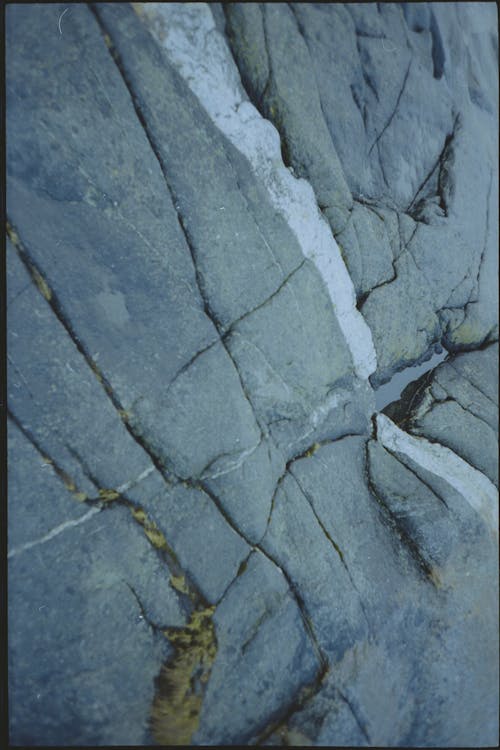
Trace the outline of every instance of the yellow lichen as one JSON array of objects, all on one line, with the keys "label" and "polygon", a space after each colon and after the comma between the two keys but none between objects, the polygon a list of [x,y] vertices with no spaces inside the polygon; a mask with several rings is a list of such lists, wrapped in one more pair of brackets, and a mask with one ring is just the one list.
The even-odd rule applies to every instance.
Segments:
[{"label": "yellow lichen", "polygon": [[131,512],[134,519],[142,526],[147,537],[153,546],[156,548],[170,551],[170,549],[163,534],[158,528],[154,522],[149,519],[144,511],[140,508],[132,508]]},{"label": "yellow lichen", "polygon": [[154,739],[159,745],[188,745],[194,733],[198,727],[203,697],[203,686],[208,681],[217,650],[215,631],[212,619],[215,606],[200,610],[194,610],[185,628],[170,628],[164,631],[165,636],[175,649],[175,655],[162,668],[158,680],[157,691],[152,709],[151,726]]},{"label": "yellow lichen", "polygon": [[112,501],[116,499],[120,496],[116,490],[110,489],[99,489],[99,495],[100,499],[104,502],[108,502]]},{"label": "yellow lichen", "polygon": [[172,587],[176,590],[182,593],[186,594],[190,593],[184,576],[178,576],[172,575],[169,580]]},{"label": "yellow lichen", "polygon": [[319,443],[315,442],[305,453],[305,456],[309,457],[313,455],[320,447]]},{"label": "yellow lichen", "polygon": [[37,269],[31,266],[31,272],[33,279],[39,290],[46,300],[50,301],[52,297],[52,293],[48,285],[45,280],[37,270]]}]

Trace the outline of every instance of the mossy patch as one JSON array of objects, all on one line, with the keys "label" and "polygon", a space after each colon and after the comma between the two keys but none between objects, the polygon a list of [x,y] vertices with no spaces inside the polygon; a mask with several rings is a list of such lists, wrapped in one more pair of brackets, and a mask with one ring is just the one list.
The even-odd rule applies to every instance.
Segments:
[{"label": "mossy patch", "polygon": [[34,281],[37,287],[45,299],[49,302],[52,298],[52,293],[47,283],[40,273],[38,272],[36,268],[32,267],[30,269]]},{"label": "mossy patch", "polygon": [[154,522],[150,520],[145,512],[140,508],[132,508],[131,510],[133,518],[142,526],[147,537],[151,543],[155,548],[171,552],[171,551],[163,534],[159,529]]},{"label": "mossy patch", "polygon": [[198,727],[203,698],[204,688],[209,679],[211,670],[217,651],[217,644],[214,625],[212,619],[215,606],[193,611],[186,626],[182,628],[169,628],[162,632],[176,650],[174,656],[163,666],[157,681],[157,690],[151,713],[151,728],[155,742],[161,745],[188,745]]},{"label": "mossy patch", "polygon": [[110,502],[116,499],[120,496],[116,490],[110,489],[99,489],[99,498],[104,502]]}]

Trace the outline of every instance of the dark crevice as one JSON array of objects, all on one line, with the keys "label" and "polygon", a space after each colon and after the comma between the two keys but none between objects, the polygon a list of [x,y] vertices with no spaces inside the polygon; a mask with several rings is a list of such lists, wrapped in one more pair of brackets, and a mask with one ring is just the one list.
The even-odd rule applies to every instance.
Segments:
[{"label": "dark crevice", "polygon": [[386,451],[406,469],[420,482],[431,492],[434,497],[444,505],[449,511],[449,507],[445,499],[434,490],[429,483],[425,480],[414,470],[408,465],[394,452],[389,449],[385,446],[383,446]]},{"label": "dark crevice", "polygon": [[454,119],[451,132],[446,135],[443,147],[436,160],[427,174],[419,186],[405,212],[409,215],[416,221],[423,221],[421,217],[421,212],[429,196],[425,196],[424,189],[437,172],[437,193],[439,200],[439,206],[447,217],[448,213],[448,207],[444,195],[446,186],[445,173],[450,169],[444,165],[450,160],[454,140],[458,131],[460,123],[460,118],[458,113]]},{"label": "dark crevice", "polygon": [[165,388],[164,396],[178,379],[180,377],[190,368],[199,357],[208,351],[217,344],[220,343],[220,339],[218,335],[217,338],[206,346],[197,352],[191,357],[189,361],[185,363],[173,377]]},{"label": "dark crevice", "polygon": [[341,699],[348,707],[356,723],[369,745],[371,745],[371,739],[368,732],[366,727],[360,719],[357,712],[345,694],[341,692],[337,687],[336,689]]},{"label": "dark crevice", "polygon": [[[204,287],[197,263],[197,257],[195,247],[184,219],[177,207],[179,203],[174,189],[169,180],[161,154],[156,144],[154,135],[151,131],[143,113],[131,82],[126,72],[125,67],[112,41],[108,48],[127,89],[136,114],[160,167],[167,187],[170,193],[179,224],[185,238],[191,257],[198,289],[203,305],[204,312],[214,325],[227,354],[230,358],[235,368],[244,396],[249,404],[255,419],[262,433],[262,427],[256,413],[255,409],[234,358],[223,340],[224,327],[212,308]],[[102,20],[96,10],[92,8],[102,33],[113,40],[113,33]]]},{"label": "dark crevice", "polygon": [[412,412],[417,409],[424,397],[427,389],[431,382],[434,370],[434,368],[425,373],[415,380],[411,381],[403,390],[398,401],[391,402],[385,409],[381,410],[394,421],[396,425],[405,430],[408,431],[412,422],[413,416]]},{"label": "dark crevice", "polygon": [[[490,228],[490,201],[493,182],[493,169],[490,169],[490,179],[487,193],[486,204],[485,227],[483,246],[479,260],[478,268],[476,278],[477,293],[479,294],[479,283],[481,270],[487,248],[487,244]],[[465,316],[467,316],[467,309],[470,304],[473,304],[473,300],[469,299],[464,308]]]},{"label": "dark crevice", "polygon": [[322,667],[315,678],[312,683],[304,686],[300,689],[297,696],[283,710],[279,718],[274,720],[259,734],[254,738],[250,744],[258,747],[262,746],[265,741],[275,733],[286,727],[290,720],[295,714],[304,709],[307,704],[321,689],[328,674],[328,667]]},{"label": "dark crevice", "polygon": [[304,488],[300,481],[292,470],[290,473],[297,485],[300,491],[308,503],[320,528],[328,541],[334,549],[340,560],[346,572],[352,586],[357,594],[360,607],[370,632],[371,632],[371,625],[369,621],[362,597],[358,589],[352,576],[341,549],[327,530],[315,508],[314,502],[312,497]]},{"label": "dark crevice", "polygon": [[404,76],[401,88],[399,93],[393,110],[386,124],[381,131],[377,136],[374,142],[370,148],[368,152],[368,156],[370,155],[374,147],[374,146],[378,144],[381,138],[390,126],[398,108],[407,83],[412,62],[412,58],[411,58],[408,65],[406,72]]},{"label": "dark crevice", "polygon": [[433,73],[433,77],[438,80],[442,77],[444,71],[445,61],[446,60],[444,48],[441,36],[434,12],[431,6],[430,13],[430,31],[432,39],[432,51]]},{"label": "dark crevice", "polygon": [[228,329],[221,335],[222,340],[226,340],[231,334],[237,325],[251,315],[267,305],[269,303],[276,297],[289,282],[295,274],[299,272],[306,263],[310,261],[305,257],[302,262],[286,276],[277,289],[265,300],[232,322]]},{"label": "dark crevice", "polygon": [[394,263],[396,262],[392,260],[393,271],[393,275],[388,279],[382,281],[369,289],[369,291],[360,294],[357,300],[357,309],[361,312],[363,307],[366,302],[368,298],[375,290],[385,286],[393,283],[397,279],[398,275]]},{"label": "dark crevice", "polygon": [[261,546],[261,542],[254,544],[247,537],[221,505],[219,498],[207,487],[205,483],[201,483],[191,485],[203,491],[209,496],[228,524],[246,543],[252,550],[257,549],[276,567],[283,573],[292,594],[300,611],[304,627],[310,640],[320,665],[320,669],[315,684],[320,682],[324,673],[328,668],[328,662],[327,658],[319,644],[312,625],[312,621],[304,602],[290,576],[284,568],[280,566],[271,554]]},{"label": "dark crevice", "polygon": [[497,409],[499,404],[496,402],[489,396],[475,383],[464,375],[464,373],[457,369],[452,359],[449,362],[450,367],[455,371],[460,378],[465,380],[483,396]]},{"label": "dark crevice", "polygon": [[126,412],[111,384],[100,369],[84,344],[77,335],[56,294],[47,284],[39,267],[23,245],[15,228],[9,222],[7,226],[10,239],[16,248],[20,258],[35,282],[40,292],[80,353],[104,390],[125,427],[133,439],[147,454],[166,482],[171,482],[174,475],[167,463],[171,463],[161,459],[143,436],[130,423],[126,416]]},{"label": "dark crevice", "polygon": [[301,493],[308,503],[318,524],[326,538],[335,551],[350,578],[350,574],[341,549],[340,548],[328,531],[322,521],[315,509],[314,502],[311,496],[304,488],[302,484],[295,474],[291,469],[290,473]]},{"label": "dark crevice", "polygon": [[371,475],[368,443],[367,441],[365,452],[365,463],[366,477],[369,490],[372,496],[378,504],[381,510],[381,516],[391,530],[400,540],[409,553],[409,557],[415,564],[417,569],[424,579],[436,587],[436,575],[431,565],[423,555],[418,545],[405,529],[399,520],[396,514],[392,512],[390,508],[381,496],[376,488]]},{"label": "dark crevice", "polygon": [[[46,453],[32,432],[25,426],[22,423],[15,414],[11,411],[10,407],[7,407],[7,416],[16,426],[24,436],[33,446],[40,455],[45,463],[51,466],[58,477],[63,483],[67,490],[77,495],[79,502],[84,502],[88,504],[93,504],[93,501],[86,496],[85,493],[79,491],[75,483],[72,478],[62,467],[58,465],[56,461]],[[92,482],[97,486],[97,482]]]}]

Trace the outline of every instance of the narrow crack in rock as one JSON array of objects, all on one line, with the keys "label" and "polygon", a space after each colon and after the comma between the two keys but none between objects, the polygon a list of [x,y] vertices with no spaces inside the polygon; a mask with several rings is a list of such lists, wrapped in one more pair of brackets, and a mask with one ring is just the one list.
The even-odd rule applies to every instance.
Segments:
[{"label": "narrow crack in rock", "polygon": [[150,128],[142,111],[136,94],[119,55],[113,43],[113,31],[108,28],[94,8],[92,9],[102,33],[107,35],[111,41],[108,49],[127,89],[139,122],[145,134],[161,170],[166,185],[169,191],[179,224],[184,236],[191,255],[198,291],[203,303],[204,312],[214,325],[221,343],[232,362],[235,369],[245,398],[251,409],[262,436],[263,428],[236,362],[225,342],[223,337],[224,327],[213,310],[203,285],[197,262],[197,253],[184,218],[178,207],[179,203],[177,197],[168,177],[162,157]]},{"label": "narrow crack in rock", "polygon": [[363,599],[358,589],[347,564],[341,549],[327,530],[316,509],[312,497],[304,488],[292,469],[290,473],[310,507],[318,524],[326,538],[337,554],[347,574],[351,584],[357,594],[360,607],[368,627],[370,633],[372,633],[372,627],[366,611]]},{"label": "narrow crack in rock", "polygon": [[[406,214],[412,217],[416,221],[420,221],[419,216],[414,214],[418,203],[417,200],[427,184],[432,178],[437,170],[438,174],[438,188],[440,201],[444,203],[444,198],[442,192],[442,185],[440,182],[440,174],[446,161],[446,157],[452,146],[457,133],[460,127],[460,116],[458,113],[454,119],[451,132],[445,136],[444,145],[436,160],[424,179],[419,186],[406,210]],[[447,210],[444,214],[447,215]]]},{"label": "narrow crack in rock", "polygon": [[376,138],[372,145],[368,151],[368,156],[370,155],[375,145],[378,145],[380,140],[391,124],[397,111],[402,97],[405,90],[409,75],[411,66],[414,59],[411,57],[405,74],[403,80],[395,105],[392,112],[387,121],[386,124]]},{"label": "narrow crack in rock", "polygon": [[424,469],[442,479],[461,495],[482,518],[494,537],[498,539],[498,513],[497,490],[491,481],[463,458],[438,442],[423,438],[412,436],[398,428],[389,418],[382,414],[376,416],[378,428],[378,439],[384,447],[394,452],[399,452],[407,456]]},{"label": "narrow crack in rock", "polygon": [[439,586],[440,582],[436,571],[431,564],[422,553],[418,545],[402,525],[397,516],[390,508],[380,494],[375,485],[371,474],[368,442],[367,440],[365,451],[365,468],[368,487],[371,494],[381,508],[383,516],[394,533],[408,551],[420,574],[435,587]]},{"label": "narrow crack in rock", "polygon": [[[217,58],[213,58],[209,69],[206,64],[206,55],[210,53],[203,47],[198,48],[188,32],[180,25],[168,43],[157,39],[216,125],[241,153],[247,157],[254,172],[265,186],[274,207],[285,219],[298,241],[304,256],[314,262],[326,285],[339,325],[351,354],[357,375],[364,380],[376,370],[376,356],[370,330],[356,307],[354,288],[332,233],[317,204],[311,186],[303,179],[297,180],[283,164],[281,157],[282,145],[275,127],[261,116],[256,109],[231,88],[229,71],[241,79],[226,41],[216,29],[213,17],[205,15],[205,4],[198,4],[196,20],[191,16],[188,23],[196,23],[197,28],[212,30],[219,43]],[[301,218],[305,211],[310,215],[307,220]],[[214,87],[218,92],[217,101],[213,95]]]},{"label": "narrow crack in rock", "polygon": [[74,330],[59,301],[54,291],[50,288],[41,271],[21,241],[17,231],[11,224],[7,223],[8,236],[18,252],[20,258],[37,285],[41,294],[45,298],[56,317],[62,325],[79,352],[83,357],[103,389],[131,437],[148,456],[165,481],[169,481],[168,476],[171,472],[168,461],[162,461],[144,437],[129,423],[127,411],[123,407],[116,393],[100,368]]}]

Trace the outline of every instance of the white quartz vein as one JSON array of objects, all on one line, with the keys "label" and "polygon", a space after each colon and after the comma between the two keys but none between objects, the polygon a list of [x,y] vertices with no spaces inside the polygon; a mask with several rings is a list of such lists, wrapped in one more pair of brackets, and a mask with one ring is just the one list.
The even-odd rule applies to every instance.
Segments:
[{"label": "white quartz vein", "polygon": [[306,180],[295,178],[282,162],[279,134],[273,125],[261,116],[257,109],[248,101],[241,85],[238,71],[224,37],[217,31],[211,11],[206,3],[133,3],[134,7],[139,14],[147,17],[151,30],[172,62],[220,130],[249,161],[255,174],[266,187],[273,205],[285,219],[299,241],[303,254],[315,264],[325,282],[341,329],[351,353],[356,374],[365,380],[376,370],[377,362],[370,329],[357,309],[354,287],[335,240],[317,205],[312,187]]},{"label": "white quartz vein", "polygon": [[377,433],[378,439],[382,445],[391,451],[405,455],[424,469],[445,481],[463,497],[484,520],[495,536],[498,536],[498,492],[492,482],[484,475],[461,458],[450,449],[438,443],[432,443],[424,438],[411,436],[399,428],[386,416],[382,414],[377,414]]}]

